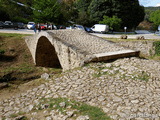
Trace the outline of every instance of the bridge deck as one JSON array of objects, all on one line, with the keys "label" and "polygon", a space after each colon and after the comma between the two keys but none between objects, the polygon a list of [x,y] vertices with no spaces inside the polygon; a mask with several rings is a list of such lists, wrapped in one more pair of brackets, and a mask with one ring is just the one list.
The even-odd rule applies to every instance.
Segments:
[{"label": "bridge deck", "polygon": [[75,30],[55,30],[51,32],[55,34],[54,35],[70,45],[75,47],[80,50],[82,51],[80,52],[85,52],[89,54],[97,54],[101,53],[112,52],[124,50],[128,50],[128,48],[123,47],[112,42],[101,38],[93,35],[89,35],[89,34],[85,32],[80,30],[76,30],[76,33]]},{"label": "bridge deck", "polygon": [[80,50],[80,52],[89,54],[94,56],[92,61],[108,60],[109,59],[117,58],[131,56],[137,56],[139,55],[139,51],[131,50],[129,48],[118,45],[113,42],[104,39],[93,35],[91,35],[83,31],[79,30],[55,30],[51,32],[57,37],[61,39],[63,41],[72,46],[76,47],[76,49]]}]

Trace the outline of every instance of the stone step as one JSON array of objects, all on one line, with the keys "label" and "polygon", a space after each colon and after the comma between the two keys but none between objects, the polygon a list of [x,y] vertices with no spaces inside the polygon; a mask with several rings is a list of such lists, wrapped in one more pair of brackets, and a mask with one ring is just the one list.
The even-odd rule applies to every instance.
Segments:
[{"label": "stone step", "polygon": [[140,52],[141,51],[129,50],[120,50],[122,51],[108,52],[104,53],[94,54],[95,57],[90,61],[96,62],[97,61],[102,61],[114,59],[128,57],[135,56],[139,56]]}]

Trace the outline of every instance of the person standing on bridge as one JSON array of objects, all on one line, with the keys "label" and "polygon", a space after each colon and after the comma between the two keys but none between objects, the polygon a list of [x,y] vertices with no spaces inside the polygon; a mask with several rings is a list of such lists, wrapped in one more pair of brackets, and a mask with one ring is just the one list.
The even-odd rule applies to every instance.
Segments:
[{"label": "person standing on bridge", "polygon": [[38,32],[41,32],[41,27],[39,23],[37,25]]},{"label": "person standing on bridge", "polygon": [[37,31],[37,26],[36,22],[33,26],[33,29],[36,34]]}]

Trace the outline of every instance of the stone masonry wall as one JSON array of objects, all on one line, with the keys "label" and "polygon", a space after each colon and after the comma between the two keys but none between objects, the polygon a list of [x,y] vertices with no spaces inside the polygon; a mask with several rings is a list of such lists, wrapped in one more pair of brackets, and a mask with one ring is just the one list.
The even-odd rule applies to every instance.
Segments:
[{"label": "stone masonry wall", "polygon": [[122,45],[126,47],[129,47],[130,49],[139,50],[140,51],[142,55],[150,56],[155,54],[155,49],[153,45],[154,41],[128,41],[130,42],[126,41],[128,42],[124,41],[126,42],[119,42],[116,44]]}]

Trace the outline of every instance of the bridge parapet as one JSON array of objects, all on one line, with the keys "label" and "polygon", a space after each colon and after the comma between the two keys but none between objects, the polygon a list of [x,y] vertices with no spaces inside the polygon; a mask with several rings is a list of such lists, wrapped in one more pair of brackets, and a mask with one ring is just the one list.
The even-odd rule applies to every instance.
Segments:
[{"label": "bridge parapet", "polygon": [[[84,31],[78,30],[54,30],[52,31],[47,31],[41,32],[32,36],[26,37],[26,42],[31,53],[35,64],[38,66],[47,67],[61,67],[64,69],[62,70],[74,69],[72,68],[83,66],[85,63],[93,61],[99,61],[106,60],[114,58],[118,58],[122,56],[121,55],[119,51],[123,51],[123,57],[130,56],[135,56],[139,54],[139,52],[134,50],[130,51],[128,48],[117,45],[114,43],[110,41],[105,40],[96,36],[92,35],[89,34]],[[106,53],[111,53],[109,54]]]}]

